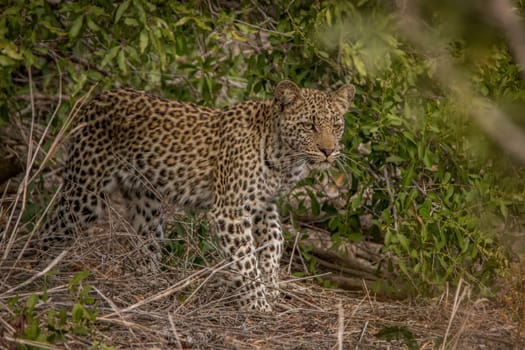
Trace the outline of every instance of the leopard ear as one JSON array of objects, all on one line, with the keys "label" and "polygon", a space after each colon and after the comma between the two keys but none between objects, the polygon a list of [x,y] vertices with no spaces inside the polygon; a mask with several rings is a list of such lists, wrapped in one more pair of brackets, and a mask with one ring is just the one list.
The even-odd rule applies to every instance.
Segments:
[{"label": "leopard ear", "polygon": [[280,104],[283,109],[294,104],[302,99],[301,92],[300,88],[293,82],[289,80],[284,80],[279,82],[276,87],[274,91],[274,95],[276,102]]},{"label": "leopard ear", "polygon": [[331,98],[333,103],[336,107],[342,114],[346,113],[354,97],[355,93],[355,87],[351,84],[345,84],[337,90],[331,94]]}]

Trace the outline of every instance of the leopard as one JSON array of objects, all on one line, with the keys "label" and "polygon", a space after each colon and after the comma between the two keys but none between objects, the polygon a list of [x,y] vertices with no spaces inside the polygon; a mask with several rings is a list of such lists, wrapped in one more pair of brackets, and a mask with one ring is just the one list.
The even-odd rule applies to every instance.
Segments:
[{"label": "leopard", "polygon": [[326,169],[332,166],[341,154],[346,114],[354,98],[355,87],[348,82],[332,92],[300,87],[289,79],[276,83],[272,97],[265,100],[240,102],[229,107],[215,108],[165,99],[148,92],[126,88],[102,91],[81,106],[72,132],[62,176],[63,184],[54,208],[45,226],[41,246],[44,251],[54,245],[70,241],[77,230],[84,230],[101,218],[107,205],[107,195],[119,191],[126,201],[126,212],[130,225],[139,237],[149,238],[145,253],[158,257],[164,235],[163,203],[207,213],[210,229],[215,236],[222,252],[228,257],[229,283],[239,290],[238,308],[263,312],[272,312],[272,302],[279,294],[279,266],[283,251],[283,234],[277,205],[278,197],[287,192],[313,169]]}]

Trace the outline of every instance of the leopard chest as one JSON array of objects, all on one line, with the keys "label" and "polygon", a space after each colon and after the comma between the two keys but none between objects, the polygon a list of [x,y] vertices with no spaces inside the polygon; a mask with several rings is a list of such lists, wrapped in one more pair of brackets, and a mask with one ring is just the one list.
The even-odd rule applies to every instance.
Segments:
[{"label": "leopard chest", "polygon": [[307,167],[303,164],[297,164],[290,167],[285,167],[278,169],[267,168],[263,172],[264,175],[261,177],[262,185],[260,188],[262,189],[262,196],[266,198],[270,201],[275,201],[281,195],[286,193],[291,190],[294,185],[300,180],[305,178],[308,173]]}]

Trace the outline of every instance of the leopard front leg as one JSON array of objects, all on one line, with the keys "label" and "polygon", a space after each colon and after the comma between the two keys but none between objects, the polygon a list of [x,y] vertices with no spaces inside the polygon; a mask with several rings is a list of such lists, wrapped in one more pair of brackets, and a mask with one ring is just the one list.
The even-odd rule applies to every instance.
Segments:
[{"label": "leopard front leg", "polygon": [[268,204],[265,208],[258,210],[254,216],[253,222],[254,224],[254,235],[259,247],[259,264],[262,275],[263,283],[272,288],[267,292],[272,298],[276,298],[279,294],[278,284],[279,280],[279,269],[283,248],[283,236],[276,204]]},{"label": "leopard front leg", "polygon": [[255,251],[255,247],[252,235],[252,223],[250,219],[245,217],[228,215],[226,212],[220,209],[215,209],[210,214],[216,233],[219,238],[221,247],[230,259],[229,272],[231,272],[228,284],[235,286],[241,293],[240,303],[242,307],[252,310],[267,312],[271,312],[271,307],[266,298],[266,289],[261,280],[261,274],[259,270]]}]

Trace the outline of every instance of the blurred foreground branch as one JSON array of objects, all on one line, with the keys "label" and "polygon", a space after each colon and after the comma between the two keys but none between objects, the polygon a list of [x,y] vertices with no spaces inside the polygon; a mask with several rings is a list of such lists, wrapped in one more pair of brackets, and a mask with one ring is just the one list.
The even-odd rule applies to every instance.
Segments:
[{"label": "blurred foreground branch", "polygon": [[[456,99],[458,104],[469,105],[473,118],[483,130],[488,135],[507,152],[525,164],[525,134],[493,101],[474,92],[465,76],[452,62],[446,52],[446,42],[428,29],[418,10],[418,1],[413,0],[397,1],[398,12],[401,18],[400,27],[405,37],[414,44],[420,47],[427,53],[436,58],[436,71],[435,76],[439,83],[448,89]],[[520,43],[524,42],[525,32],[511,6],[507,0],[492,0],[492,16],[505,31],[518,61],[521,65],[522,74],[525,60],[525,47]]]},{"label": "blurred foreground branch", "polygon": [[492,0],[489,5],[482,8],[486,10],[486,14],[489,18],[491,17],[504,32],[507,38],[508,43],[514,55],[514,57],[518,64],[522,76],[525,80],[525,29],[522,24],[522,21],[516,13],[516,11],[511,1],[507,0]]}]

